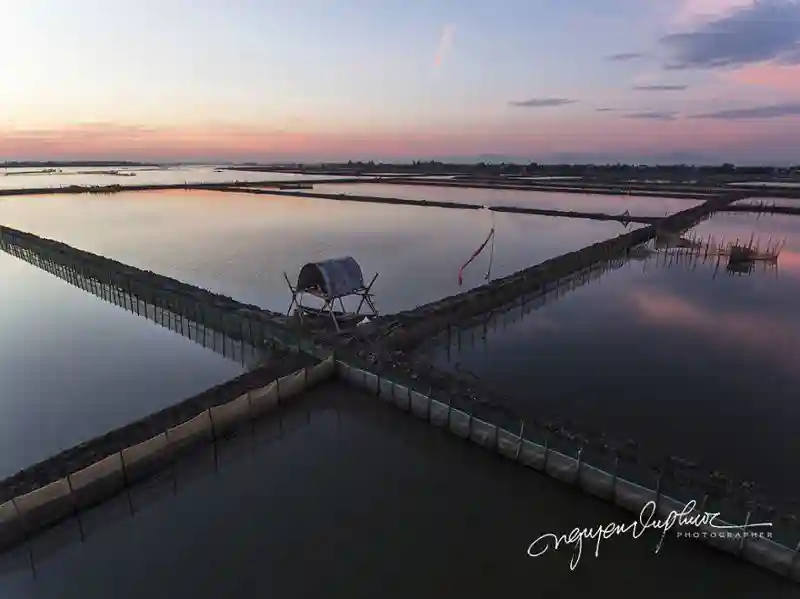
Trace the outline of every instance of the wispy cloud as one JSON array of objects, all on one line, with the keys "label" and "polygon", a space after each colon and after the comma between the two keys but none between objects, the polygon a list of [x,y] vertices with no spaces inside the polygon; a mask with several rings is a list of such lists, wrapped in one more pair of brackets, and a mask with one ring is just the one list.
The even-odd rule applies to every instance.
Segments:
[{"label": "wispy cloud", "polygon": [[633,119],[648,120],[671,121],[675,120],[677,117],[677,113],[666,111],[643,111],[624,115],[624,118]]},{"label": "wispy cloud", "polygon": [[640,58],[644,56],[644,54],[636,52],[629,52],[627,53],[621,53],[608,56],[606,60],[613,61],[627,61],[634,60]]},{"label": "wispy cloud", "polygon": [[596,112],[617,112],[621,110],[621,109],[612,108],[608,107],[603,107],[599,108],[596,108]]},{"label": "wispy cloud", "polygon": [[453,45],[456,30],[456,26],[453,24],[445,24],[442,28],[440,35],[434,60],[434,66],[437,68],[441,67],[446,57],[449,53]]},{"label": "wispy cloud", "polygon": [[519,107],[550,107],[566,105],[576,103],[578,100],[563,98],[555,98],[549,97],[547,98],[533,98],[521,101],[512,101],[508,103],[512,106]]},{"label": "wispy cloud", "polygon": [[699,118],[729,120],[766,119],[800,115],[800,103],[786,103],[737,109],[732,109],[717,111],[695,115],[691,118]]},{"label": "wispy cloud", "polygon": [[687,25],[694,24],[716,18],[729,13],[736,9],[752,5],[757,0],[677,0],[669,0],[677,5],[677,10],[672,20],[677,25]]},{"label": "wispy cloud", "polygon": [[639,85],[632,87],[633,90],[640,91],[652,91],[656,92],[679,91],[687,90],[688,86],[686,85]]},{"label": "wispy cloud", "polygon": [[665,66],[669,69],[712,68],[735,66],[771,61],[787,64],[800,64],[800,3],[792,0],[762,0],[747,6],[736,8],[720,17],[701,23],[692,31],[667,35],[660,40],[672,54],[673,60]]}]

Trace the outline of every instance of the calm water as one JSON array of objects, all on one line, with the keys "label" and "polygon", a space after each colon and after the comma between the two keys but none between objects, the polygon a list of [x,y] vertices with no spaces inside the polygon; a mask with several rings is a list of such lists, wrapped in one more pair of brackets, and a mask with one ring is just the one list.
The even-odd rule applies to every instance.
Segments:
[{"label": "calm water", "polygon": [[515,206],[559,210],[566,210],[618,214],[628,210],[632,215],[643,216],[662,216],[690,208],[702,201],[670,198],[656,198],[629,196],[615,196],[566,193],[472,188],[468,189],[449,187],[361,183],[357,184],[337,184],[316,184],[312,191],[322,193],[344,193],[348,194],[448,202],[461,202],[479,205],[500,206]]},{"label": "calm water", "polygon": [[761,204],[783,206],[800,207],[800,199],[794,198],[781,198],[759,197],[757,198],[749,198],[735,202],[736,205],[757,205]]},{"label": "calm water", "polygon": [[[407,309],[484,283],[489,264],[489,247],[464,273],[464,287],[458,287],[457,272],[486,238],[492,226],[491,213],[235,193],[170,191],[166,192],[134,192],[102,196],[74,195],[9,198],[0,203],[0,222],[30,232],[226,294],[237,299],[279,311],[287,310],[291,297],[282,275],[285,270],[293,280],[304,263],[349,254],[359,260],[367,280],[377,271],[380,275],[375,285],[377,308],[384,313]],[[491,278],[503,276],[563,253],[626,232],[620,223],[519,215],[495,215],[496,239]]]},{"label": "calm water", "polygon": [[81,516],[84,543],[75,520],[24,549],[0,558],[0,594],[4,599],[63,598],[90,599],[160,597],[201,599],[248,595],[294,598],[427,597],[492,597],[512,594],[539,597],[589,596],[596,588],[613,589],[621,596],[767,598],[793,597],[797,590],[769,574],[692,542],[669,537],[658,556],[653,555],[656,537],[606,539],[595,558],[594,547],[585,547],[576,572],[569,572],[570,549],[532,558],[525,555],[531,542],[544,533],[566,533],[575,527],[631,522],[632,516],[439,431],[400,412],[337,386],[326,386],[259,425],[257,431],[198,454],[191,464],[179,461],[175,475],[148,489],[138,488],[118,500]]},{"label": "calm water", "polygon": [[[444,346],[433,351],[433,358],[440,366],[469,370],[496,389],[511,396],[519,407],[575,420],[620,439],[633,439],[657,455],[679,455],[734,476],[759,482],[778,495],[796,497],[800,487],[796,476],[800,451],[800,404],[797,400],[800,376],[795,360],[800,350],[800,218],[735,214],[717,216],[697,227],[698,236],[748,240],[754,231],[764,246],[770,235],[788,240],[776,270],[758,271],[748,276],[726,276],[724,263],[716,276],[714,260],[691,268],[632,262],[505,327],[489,328],[484,341],[482,328],[465,335],[460,352],[454,340],[449,361]],[[477,338],[474,346],[465,339]]]},{"label": "calm water", "polygon": [[[218,173],[215,166],[181,166],[160,169],[151,167],[133,168],[102,167],[78,168],[64,168],[55,173],[25,174],[12,174],[23,171],[28,172],[36,169],[12,169],[0,168],[0,189],[41,188],[54,188],[75,185],[129,185],[203,183],[245,181],[301,180],[330,179],[337,177],[319,176],[310,176],[282,173],[235,171],[223,170]],[[105,174],[100,171],[118,171],[122,173],[134,173],[134,176]]]},{"label": "calm water", "polygon": [[0,252],[0,279],[3,291],[0,306],[0,456],[0,479],[55,453],[172,404],[240,374],[243,367],[185,338],[70,285],[58,278],[4,252]]}]

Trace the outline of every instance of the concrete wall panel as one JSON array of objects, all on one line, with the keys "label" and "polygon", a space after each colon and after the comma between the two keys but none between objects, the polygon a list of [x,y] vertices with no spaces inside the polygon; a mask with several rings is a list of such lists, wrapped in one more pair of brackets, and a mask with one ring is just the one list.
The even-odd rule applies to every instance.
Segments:
[{"label": "concrete wall panel", "polygon": [[68,480],[64,478],[49,484],[24,495],[15,498],[15,503],[22,517],[24,517],[31,513],[54,504],[65,502],[69,502],[70,490]]},{"label": "concrete wall panel", "polygon": [[73,493],[74,505],[80,508],[90,506],[113,495],[125,487],[125,480],[121,452],[110,456],[70,475],[69,480]]},{"label": "concrete wall panel", "polygon": [[252,417],[258,416],[271,410],[277,406],[279,402],[279,387],[282,396],[283,390],[282,385],[279,385],[278,381],[273,381],[264,387],[252,390],[248,392]]},{"label": "concrete wall panel", "polygon": [[364,389],[366,385],[366,379],[365,381],[366,374],[363,370],[353,367],[349,369],[347,381],[358,388]]},{"label": "concrete wall panel", "polygon": [[213,424],[214,430],[217,435],[223,434],[235,428],[242,423],[250,420],[250,402],[249,395],[246,393],[237,398],[219,406],[212,407],[210,411]]},{"label": "concrete wall panel", "polygon": [[307,372],[306,368],[303,368],[293,374],[294,379],[293,382],[296,391],[294,394],[290,394],[289,397],[293,397],[302,394],[310,388],[307,378]]},{"label": "concrete wall panel", "polygon": [[206,411],[186,422],[177,426],[167,430],[167,437],[172,451],[179,451],[196,443],[202,441],[208,441],[212,440],[212,431],[209,411]]},{"label": "concrete wall panel", "polygon": [[17,510],[12,501],[9,501],[0,505],[0,527],[11,525],[17,523],[19,516]]},{"label": "concrete wall panel", "polygon": [[515,458],[519,447],[520,439],[518,436],[503,429],[500,429],[498,435],[499,435],[498,446],[498,452],[502,455],[509,458]]},{"label": "concrete wall panel", "polygon": [[163,433],[148,440],[125,449],[121,452],[125,467],[125,471],[130,482],[152,471],[165,462],[172,458],[166,434]]},{"label": "concrete wall panel", "polygon": [[472,416],[470,414],[456,409],[451,409],[449,430],[455,434],[463,438],[469,438],[470,434]]},{"label": "concrete wall panel", "polygon": [[481,446],[488,448],[494,448],[497,443],[497,427],[487,422],[474,418],[473,418],[471,435],[470,437],[472,441]]},{"label": "concrete wall panel", "polygon": [[417,392],[412,392],[408,389],[401,386],[396,386],[396,393],[398,397],[405,397],[410,395],[411,412],[419,418],[428,419],[431,399],[426,396]]},{"label": "concrete wall panel", "polygon": [[576,459],[556,451],[550,450],[547,460],[547,474],[556,479],[569,483],[573,483],[577,482],[577,471],[578,463]]},{"label": "concrete wall panel", "polygon": [[405,411],[411,410],[411,395],[410,391],[406,393],[400,393],[398,390],[398,386],[394,386],[394,390],[393,403],[399,408]]},{"label": "concrete wall panel", "polygon": [[449,406],[436,400],[431,399],[430,412],[430,422],[435,426],[445,428],[448,426],[449,412]]},{"label": "concrete wall panel", "polygon": [[593,467],[585,463],[581,465],[580,481],[580,485],[583,490],[591,494],[604,499],[610,499],[613,485],[613,475]]},{"label": "concrete wall panel", "polygon": [[334,374],[331,368],[331,362],[321,362],[311,367],[307,367],[307,381],[309,388],[313,387],[322,383],[331,378]]},{"label": "concrete wall panel", "polygon": [[19,516],[12,500],[0,505],[0,576],[4,571],[4,567],[13,568],[13,563],[5,563],[4,560],[11,561],[7,554],[1,553],[6,549],[12,546],[21,540],[25,533],[22,520]]},{"label": "concrete wall panel", "polygon": [[386,402],[394,402],[395,395],[397,386],[391,381],[385,378],[380,380],[380,387],[378,395],[380,399]]},{"label": "concrete wall panel", "polygon": [[654,492],[643,488],[629,481],[618,478],[615,491],[615,504],[634,513],[639,513],[645,504],[654,498]]},{"label": "concrete wall panel", "polygon": [[368,392],[377,395],[379,391],[380,382],[378,376],[372,373],[367,372],[365,380],[366,388]]},{"label": "concrete wall panel", "polygon": [[518,458],[521,463],[529,467],[539,470],[543,469],[545,453],[545,448],[542,446],[527,440],[523,440],[522,447]]},{"label": "concrete wall panel", "polygon": [[30,532],[54,523],[68,515],[74,511],[73,500],[67,479],[63,478],[20,497],[15,498],[15,503],[20,513],[20,522],[22,529],[26,532]]},{"label": "concrete wall panel", "polygon": [[299,375],[294,373],[283,377],[278,380],[278,397],[282,400],[291,398],[301,393],[305,390],[305,383],[304,372],[300,371]]},{"label": "concrete wall panel", "polygon": [[[673,512],[680,513],[684,508],[686,504],[672,498],[663,495],[658,498],[658,509],[657,514],[659,518],[666,519]],[[655,502],[655,496],[651,499]]]},{"label": "concrete wall panel", "polygon": [[[784,547],[775,543],[768,539],[758,538],[748,539],[743,552],[743,556],[746,560],[779,574],[784,574],[791,571],[793,554]],[[800,563],[793,572],[798,575],[794,580],[800,581]],[[798,558],[795,563],[800,562]]]},{"label": "concrete wall panel", "polygon": [[[704,532],[708,534],[704,539],[706,543],[722,551],[732,554],[738,554],[741,543],[741,538],[730,538],[726,535],[722,535],[719,533],[736,532],[735,530],[720,530],[705,526],[698,527],[698,532]],[[732,524],[719,520],[715,521],[716,526],[726,526]]]}]

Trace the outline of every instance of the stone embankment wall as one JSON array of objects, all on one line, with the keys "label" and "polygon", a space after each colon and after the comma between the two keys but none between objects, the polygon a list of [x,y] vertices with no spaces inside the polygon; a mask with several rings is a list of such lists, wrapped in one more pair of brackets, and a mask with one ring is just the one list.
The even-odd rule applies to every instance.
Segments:
[{"label": "stone embankment wall", "polygon": [[[226,315],[214,309],[204,309],[202,305],[186,304],[183,296],[173,297],[158,290],[154,291],[157,301],[150,303],[119,287],[91,277],[79,270],[49,260],[46,255],[38,254],[28,249],[13,245],[5,245],[0,241],[0,249],[90,294],[179,334],[200,345],[248,367],[253,366],[269,354],[270,345],[265,348],[266,331],[261,330],[260,319]],[[167,306],[173,306],[177,311],[170,310]]]},{"label": "stone embankment wall", "polygon": [[103,285],[112,286],[145,303],[159,307],[194,321],[199,322],[236,340],[242,340],[257,346],[269,346],[277,344],[285,346],[296,344],[296,336],[289,327],[291,322],[283,315],[265,310],[257,306],[245,304],[228,297],[149,271],[144,270],[55,241],[0,225],[0,249],[46,270],[60,270],[59,276],[68,280],[80,278],[73,283],[79,286],[88,283],[94,286],[89,292],[99,294]]},{"label": "stone embankment wall", "polygon": [[102,296],[119,291],[117,299],[135,299],[127,309],[138,310],[140,306],[155,306],[165,314],[177,314],[205,325],[226,336],[274,350],[269,363],[231,381],[61,453],[0,482],[0,545],[4,535],[13,539],[51,521],[69,507],[75,509],[102,496],[109,486],[115,490],[119,482],[101,482],[114,474],[115,455],[119,457],[125,480],[135,476],[135,469],[126,467],[125,452],[132,446],[163,446],[152,439],[169,438],[168,453],[184,442],[184,423],[207,419],[214,433],[219,430],[215,425],[230,419],[225,407],[234,400],[257,412],[261,397],[291,393],[300,376],[305,380],[317,380],[320,375],[316,365],[330,355],[330,351],[286,328],[284,317],[237,302],[230,298],[53,241],[7,227],[0,227],[0,247],[8,253],[55,274],[75,285]]},{"label": "stone embankment wall", "polygon": [[488,189],[503,189],[521,191],[534,191],[606,195],[625,195],[703,200],[729,193],[729,189],[714,187],[694,187],[659,185],[648,185],[610,184],[603,185],[587,184],[577,181],[567,183],[530,181],[526,182],[497,180],[485,181],[464,179],[448,180],[436,180],[413,178],[391,178],[381,180],[382,183],[402,185]]},{"label": "stone embankment wall", "polygon": [[167,465],[180,453],[200,443],[211,442],[270,410],[279,404],[334,376],[335,369],[333,357],[320,362],[305,354],[297,353],[200,394],[150,416],[75,447],[22,471],[0,483],[0,550],[14,545],[42,528],[115,495],[133,483]]},{"label": "stone embankment wall", "polygon": [[726,208],[731,202],[744,198],[747,194],[730,194],[724,197],[715,198],[661,220],[658,224],[642,228],[559,256],[490,283],[419,307],[415,309],[376,319],[371,325],[360,327],[356,332],[356,339],[363,342],[367,340],[376,345],[377,353],[398,351],[408,351],[451,325],[511,303],[516,299],[535,289],[542,289],[596,263],[608,261],[626,254],[631,248],[647,242],[662,232],[686,230],[715,211]]},{"label": "stone embankment wall", "polygon": [[[420,199],[396,198],[376,196],[367,196],[352,194],[338,194],[292,191],[282,191],[264,190],[232,186],[228,188],[220,188],[219,191],[242,192],[256,194],[277,195],[342,201],[404,205],[423,207],[434,207],[447,209],[480,210],[484,209],[482,205],[456,202],[443,202]],[[603,213],[568,211],[506,206],[489,206],[488,210],[500,213],[511,213],[574,218],[602,221],[613,221],[635,223],[651,224],[661,221],[663,217],[624,216]]]},{"label": "stone embankment wall", "polygon": [[[616,468],[610,471],[587,464],[581,453],[571,456],[556,450],[547,443],[539,444],[526,438],[524,426],[512,431],[491,421],[478,418],[470,409],[459,409],[449,402],[435,399],[429,395],[341,360],[337,359],[336,366],[338,375],[352,385],[364,390],[378,398],[455,435],[522,465],[568,484],[629,511],[637,518],[650,501],[658,519],[667,520],[672,512],[682,513],[687,505],[688,500],[668,496],[661,484],[660,476],[652,487],[639,485],[621,476]],[[683,532],[697,533],[696,538],[716,548],[800,583],[800,561],[797,550],[765,538],[753,538],[728,533],[743,532],[737,526],[761,520],[751,519],[749,513],[746,521],[727,522],[722,519],[716,521],[717,526],[731,526],[732,530],[723,530],[704,524]],[[689,513],[702,519],[707,507],[706,497],[694,497],[696,508]]]}]

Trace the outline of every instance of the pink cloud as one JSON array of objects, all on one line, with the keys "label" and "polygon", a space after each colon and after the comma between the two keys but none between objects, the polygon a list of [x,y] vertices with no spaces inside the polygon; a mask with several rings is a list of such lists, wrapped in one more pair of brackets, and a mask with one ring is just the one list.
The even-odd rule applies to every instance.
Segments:
[{"label": "pink cloud", "polygon": [[614,151],[641,152],[645,155],[656,152],[676,150],[718,152],[733,147],[756,147],[786,145],[797,147],[796,139],[800,132],[800,119],[776,119],[766,122],[733,122],[720,120],[679,118],[673,121],[662,121],[618,118],[615,114],[613,118],[589,118],[553,119],[532,124],[527,133],[523,127],[508,133],[508,137],[527,141],[528,147],[535,150],[544,145],[549,151],[584,151],[597,152]]},{"label": "pink cloud", "polygon": [[172,127],[154,127],[108,123],[87,123],[51,129],[0,131],[0,156],[25,157],[42,155],[90,157],[115,155],[148,157],[159,156],[179,156],[189,158],[198,156],[239,154],[243,155],[274,152],[301,152],[337,149],[347,140],[339,136],[323,133],[311,135],[303,132],[264,127],[218,124]]},{"label": "pink cloud", "polygon": [[750,65],[724,74],[724,78],[734,83],[755,86],[768,87],[800,94],[800,65],[782,65],[767,63]]},{"label": "pink cloud", "polygon": [[411,157],[499,152],[535,157],[557,152],[616,152],[650,154],[672,151],[724,152],[728,148],[749,148],[755,152],[796,149],[800,133],[800,119],[779,119],[757,123],[696,119],[679,119],[670,122],[589,116],[540,119],[525,122],[487,123],[477,122],[416,129],[401,129],[390,125],[359,130],[315,130],[293,123],[276,127],[217,123],[164,127],[93,123],[37,130],[0,129],[0,159],[55,157],[83,158],[202,159],[216,158],[237,160],[274,156],[304,156],[341,158],[351,156]]}]

